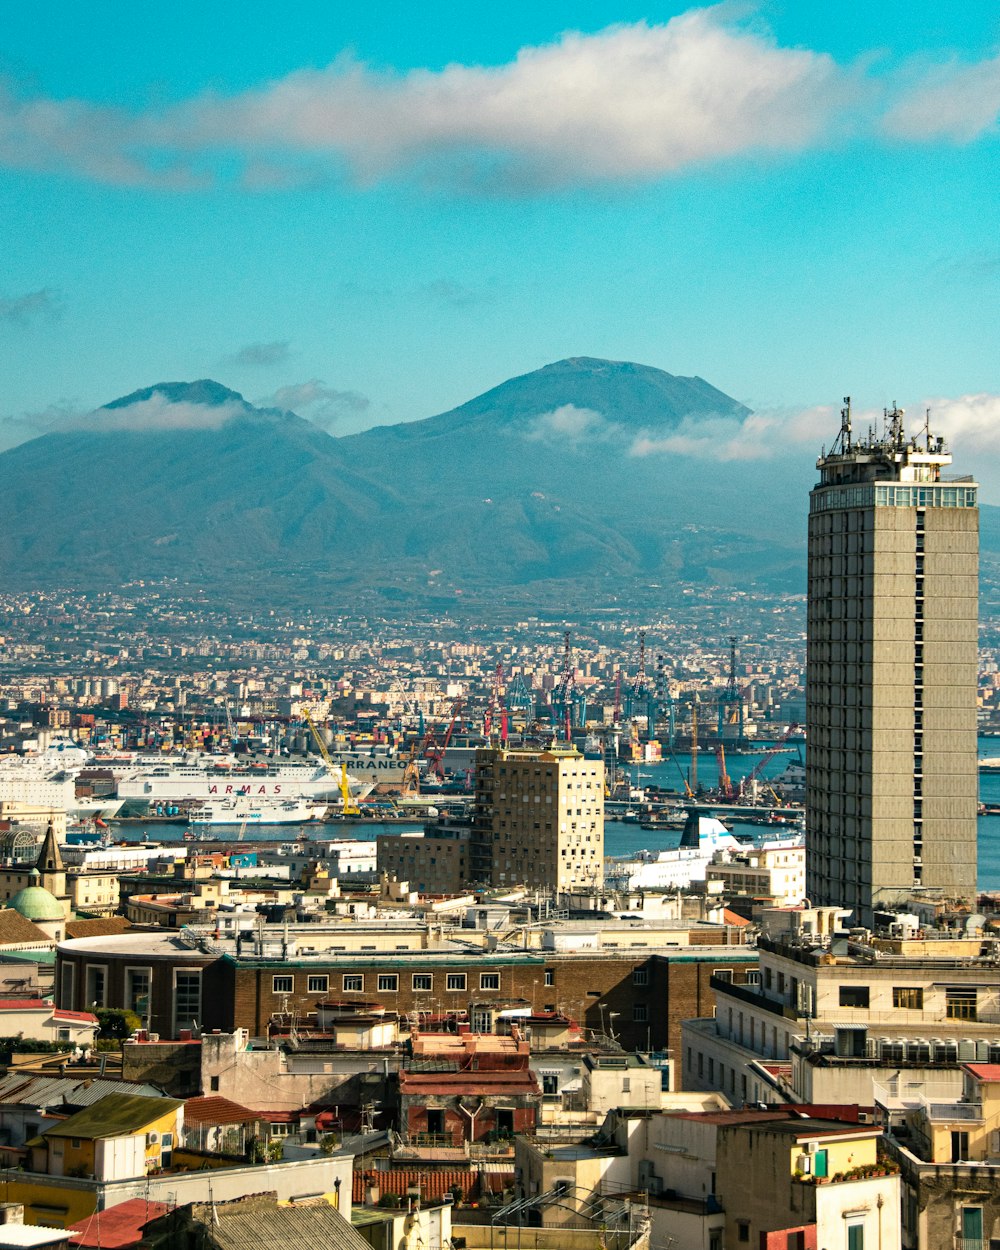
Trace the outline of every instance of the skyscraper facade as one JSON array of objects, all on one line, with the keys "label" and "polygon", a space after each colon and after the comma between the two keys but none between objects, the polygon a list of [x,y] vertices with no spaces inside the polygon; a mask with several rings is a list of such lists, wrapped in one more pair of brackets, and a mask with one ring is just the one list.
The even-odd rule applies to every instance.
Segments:
[{"label": "skyscraper facade", "polygon": [[851,907],[857,924],[872,927],[874,910],[902,905],[914,892],[971,903],[976,889],[978,534],[977,486],[971,478],[941,478],[952,457],[926,427],[918,437],[906,438],[901,410],[886,412],[884,429],[854,440],[848,399],[834,448],[819,457],[820,480],[811,493],[808,539],[807,773],[806,777],[807,891],[812,904]]}]

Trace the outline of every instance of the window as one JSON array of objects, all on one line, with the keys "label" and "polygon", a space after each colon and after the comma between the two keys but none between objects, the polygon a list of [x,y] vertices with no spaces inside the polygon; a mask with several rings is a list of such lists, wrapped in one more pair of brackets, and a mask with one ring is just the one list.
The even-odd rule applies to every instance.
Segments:
[{"label": "window", "polygon": [[848,1224],[847,1231],[847,1250],[864,1250],[864,1225],[859,1223]]},{"label": "window", "polygon": [[433,978],[432,974],[413,974],[412,979],[412,990],[426,992],[433,990]]},{"label": "window", "polygon": [[899,1009],[910,1009],[921,1010],[923,1006],[923,989],[919,987],[893,987],[893,1007]]},{"label": "window", "polygon": [[480,976],[480,990],[500,990],[500,973],[482,973]]},{"label": "window", "polygon": [[151,981],[151,970],[147,968],[127,968],[125,979],[125,1008],[144,1018],[149,1015],[149,996]]},{"label": "window", "polygon": [[359,993],[364,991],[364,976],[359,974],[344,974],[342,980],[342,986],[343,992],[350,993]]},{"label": "window", "polygon": [[68,1042],[70,1039],[70,1030],[67,1028],[59,1028],[57,1031],[57,1040],[63,1042]]},{"label": "window", "polygon": [[951,1137],[951,1163],[957,1163],[969,1159],[969,1135],[967,1131],[952,1131],[950,1135]]},{"label": "window", "polygon": [[103,966],[88,965],[86,971],[86,987],[85,1006],[89,1008],[106,1006],[107,969]]},{"label": "window", "polygon": [[637,1003],[633,1005],[633,1021],[639,1023],[646,1023],[648,1020],[648,1006],[643,1003]]},{"label": "window", "polygon": [[174,987],[174,1036],[176,1037],[182,1028],[191,1029],[201,1015],[201,971],[176,971]]},{"label": "window", "polygon": [[542,1073],[542,1090],[543,1096],[556,1096],[558,1093],[558,1084],[559,1078],[557,1073]]},{"label": "window", "polygon": [[446,989],[449,991],[464,991],[466,988],[466,974],[462,973],[448,973],[446,980]]},{"label": "window", "polygon": [[394,993],[398,991],[398,974],[378,974],[377,986],[378,992],[389,992]]},{"label": "window", "polygon": [[555,973],[553,969],[546,969],[544,975],[544,986],[554,986],[555,982]]},{"label": "window", "polygon": [[75,966],[71,963],[63,963],[61,970],[61,990],[57,1006],[67,1009],[74,1009],[75,975]]},{"label": "window", "polygon": [[218,1092],[220,1088],[220,1078],[218,1075],[210,1076],[210,1090],[213,1092]]},{"label": "window", "polygon": [[749,1243],[750,1239],[750,1226],[749,1221],[741,1220],[737,1222],[737,1240],[742,1243]]},{"label": "window", "polygon": [[712,977],[722,982],[732,983],[733,979],[733,970],[730,968],[719,968],[712,971]]},{"label": "window", "polygon": [[272,979],[272,989],[274,994],[291,994],[294,990],[294,977],[289,975],[275,975]]},{"label": "window", "polygon": [[839,990],[839,1003],[841,1007],[868,1009],[869,1005],[870,993],[868,986],[860,985],[840,985]]},{"label": "window", "polygon": [[309,975],[307,981],[307,992],[310,994],[327,994],[329,987],[329,977],[326,975]]},{"label": "window", "polygon": [[646,987],[649,983],[649,972],[647,968],[634,968],[632,974],[632,982],[634,986],[641,987]]},{"label": "window", "polygon": [[955,986],[947,986],[946,991],[946,1017],[951,1019],[972,1020],[977,1020],[977,991],[975,987]]}]

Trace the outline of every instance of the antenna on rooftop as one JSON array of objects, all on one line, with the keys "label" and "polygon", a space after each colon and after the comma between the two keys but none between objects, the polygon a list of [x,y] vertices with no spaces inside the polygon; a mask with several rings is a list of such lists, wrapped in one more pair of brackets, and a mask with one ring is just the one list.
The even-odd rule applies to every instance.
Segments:
[{"label": "antenna on rooftop", "polygon": [[851,396],[846,396],[843,400],[843,406],[841,410],[841,426],[838,437],[835,441],[832,451],[836,451],[838,442],[840,445],[839,450],[844,455],[852,450],[852,429],[851,406]]}]

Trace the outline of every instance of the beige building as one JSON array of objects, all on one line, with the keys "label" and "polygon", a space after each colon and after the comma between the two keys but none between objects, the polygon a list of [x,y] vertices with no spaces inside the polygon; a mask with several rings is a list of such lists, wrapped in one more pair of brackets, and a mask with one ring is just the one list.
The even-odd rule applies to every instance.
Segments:
[{"label": "beige building", "polygon": [[470,831],[468,827],[439,825],[419,831],[379,836],[377,854],[378,871],[397,881],[406,881],[412,889],[420,893],[456,894],[467,886],[471,878]]},{"label": "beige building", "polygon": [[683,1028],[683,1088],[720,1089],[736,1104],[782,1101],[871,1106],[879,1089],[889,1084],[904,1090],[932,1080],[938,1095],[954,1096],[961,1084],[960,1062],[1000,1063],[1000,988],[994,944],[977,939],[849,939],[829,932],[830,909],[777,909],[764,915],[765,931],[758,939],[759,966],[742,980],[715,977],[715,1016],[685,1021]]},{"label": "beige building", "polygon": [[474,839],[490,848],[491,879],[493,886],[520,885],[557,891],[604,888],[604,767],[602,762],[586,759],[574,748],[553,748],[546,750],[490,748],[476,751],[476,790]]},{"label": "beige building", "polygon": [[929,432],[907,440],[901,410],[887,412],[884,433],[853,441],[848,401],[834,449],[819,458],[820,481],[811,493],[808,546],[807,774],[806,802],[809,854],[806,891],[813,904],[850,907],[858,924],[873,928],[874,910],[904,903],[912,891],[930,891],[968,903],[976,890],[978,526],[977,485],[970,479],[945,479],[940,475],[952,458]]}]

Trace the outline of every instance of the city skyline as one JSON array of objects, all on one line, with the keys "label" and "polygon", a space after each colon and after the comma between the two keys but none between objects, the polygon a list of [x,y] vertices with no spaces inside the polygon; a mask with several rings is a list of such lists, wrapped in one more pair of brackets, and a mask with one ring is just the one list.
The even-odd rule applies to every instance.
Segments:
[{"label": "city skyline", "polygon": [[596,355],[702,376],[757,411],[762,456],[813,455],[846,388],[871,408],[933,406],[936,424],[969,460],[995,449],[1000,386],[992,338],[1000,264],[987,189],[995,181],[996,17],[986,4],[945,12],[890,3],[875,14],[802,13],[788,4],[750,10],[595,4],[506,7],[458,25],[444,7],[302,8],[293,22],[216,5],[208,16],[183,5],[167,16],[55,5],[60,36],[43,39],[28,10],[9,14],[0,48],[5,85],[0,142],[7,264],[0,293],[0,352],[9,380],[0,410],[4,446],[135,389],[162,380],[213,376],[256,402],[278,402],[338,433],[440,413],[503,380],[565,356]]}]

